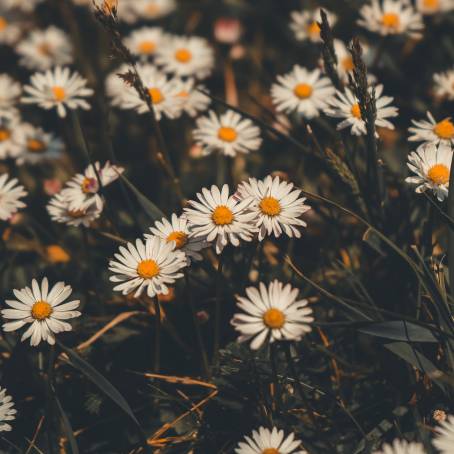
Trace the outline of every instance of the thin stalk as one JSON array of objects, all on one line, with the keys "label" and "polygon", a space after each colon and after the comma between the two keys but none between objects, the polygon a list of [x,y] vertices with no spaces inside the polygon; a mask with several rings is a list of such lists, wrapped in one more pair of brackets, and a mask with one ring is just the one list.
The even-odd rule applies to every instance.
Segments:
[{"label": "thin stalk", "polygon": [[54,436],[55,434],[53,428],[54,417],[53,404],[54,400],[52,396],[53,390],[53,374],[55,358],[55,346],[51,345],[49,351],[48,366],[47,371],[44,375],[46,392],[46,419],[47,431],[46,429],[48,448],[49,454],[53,454],[56,452],[54,448]]},{"label": "thin stalk", "polygon": [[[452,229],[448,229],[448,249],[449,271],[449,281],[450,295],[454,300],[454,232]],[[454,191],[450,190],[448,194],[448,199],[447,203],[448,207],[448,216],[454,220]],[[450,171],[449,186],[451,189],[454,188],[454,171]],[[454,170],[454,153],[451,162],[451,169]]]},{"label": "thin stalk", "polygon": [[282,399],[279,380],[277,362],[277,345],[279,345],[275,342],[269,345],[269,351],[270,355],[269,359],[270,361],[273,380],[275,394],[276,410],[279,412],[282,407]]},{"label": "thin stalk", "polygon": [[160,364],[161,342],[161,310],[159,301],[157,297],[153,297],[153,302],[155,310],[155,338],[154,353],[153,368],[154,372],[159,372],[160,368]]},{"label": "thin stalk", "polygon": [[221,304],[222,282],[223,275],[224,257],[224,253],[221,253],[219,257],[218,268],[216,278],[216,297],[215,301],[214,324],[214,330],[213,353],[213,364],[216,368],[219,363],[219,353],[221,332]]}]

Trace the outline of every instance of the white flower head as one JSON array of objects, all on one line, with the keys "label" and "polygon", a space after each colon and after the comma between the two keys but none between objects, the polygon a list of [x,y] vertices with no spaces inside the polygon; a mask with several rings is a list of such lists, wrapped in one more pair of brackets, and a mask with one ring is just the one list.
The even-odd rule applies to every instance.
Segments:
[{"label": "white flower head", "polygon": [[72,327],[66,320],[81,316],[80,312],[75,310],[80,305],[80,300],[75,300],[62,304],[72,294],[72,287],[60,281],[49,290],[48,278],[44,277],[40,286],[35,278],[32,281],[32,286],[19,290],[14,289],[13,292],[17,300],[6,300],[5,303],[11,307],[0,311],[4,319],[11,320],[3,325],[3,331],[8,332],[15,331],[23,327],[28,324],[31,324],[22,336],[21,341],[30,338],[30,346],[37,346],[42,341],[46,341],[51,345],[55,344],[55,338],[54,334],[67,331],[71,331]]},{"label": "white flower head", "polygon": [[0,175],[0,221],[6,221],[20,209],[26,207],[25,203],[20,200],[27,195],[27,193],[23,186],[18,184],[18,180],[15,178],[9,179],[9,175],[7,173]]},{"label": "white flower head", "polygon": [[454,100],[454,68],[440,73],[433,74],[434,86],[434,91],[436,96],[440,98],[445,99],[452,101]]},{"label": "white flower head", "polygon": [[[105,85],[106,93],[109,98],[112,105],[121,108],[123,100],[123,96],[125,91],[129,91],[131,89],[119,75],[120,74],[125,74],[130,70],[129,65],[123,64],[117,68],[113,71],[108,74],[105,81]],[[138,70],[140,67],[138,65]]]},{"label": "white flower head", "polygon": [[251,241],[257,230],[254,225],[254,213],[247,210],[251,203],[251,199],[245,199],[239,202],[233,195],[229,197],[229,188],[226,183],[221,190],[214,185],[209,189],[203,187],[201,193],[197,193],[198,200],[191,200],[188,203],[191,208],[185,208],[184,212],[189,222],[189,227],[192,235],[203,238],[209,242],[215,242],[216,253],[220,254],[226,245],[230,243],[236,247],[240,245],[240,240]]},{"label": "white flower head", "polygon": [[160,47],[165,39],[165,36],[162,29],[158,27],[142,27],[131,32],[124,40],[126,46],[130,50],[132,54],[144,60],[152,58]]},{"label": "white flower head", "polygon": [[439,201],[443,201],[448,195],[450,171],[453,151],[450,146],[442,143],[438,145],[431,143],[427,143],[418,147],[417,151],[409,153],[407,166],[416,176],[407,177],[405,181],[410,184],[416,185],[415,192],[420,193],[431,189]]},{"label": "white flower head", "polygon": [[359,12],[360,16],[357,24],[373,32],[384,36],[389,35],[397,35],[406,34],[414,38],[421,38],[424,27],[422,16],[413,6],[409,0],[372,0],[361,7]]},{"label": "white flower head", "polygon": [[214,51],[206,39],[200,37],[172,36],[165,40],[165,42],[156,53],[156,63],[163,68],[165,72],[171,73],[179,77],[194,77],[199,79],[203,79],[210,75],[214,66]]},{"label": "white flower head", "polygon": [[[345,128],[350,128],[352,135],[358,136],[367,134],[366,125],[361,116],[361,112],[358,100],[351,90],[346,87],[344,92],[336,91],[336,97],[331,98],[329,105],[324,111],[328,116],[343,119],[337,126],[337,130],[341,130]],[[375,92],[376,112],[376,118],[375,122],[376,126],[390,129],[394,129],[394,125],[387,119],[398,115],[398,109],[390,105],[395,98],[383,95],[383,85],[379,84],[374,87],[369,87],[369,93]]]},{"label": "white flower head", "polygon": [[33,11],[39,3],[43,2],[43,0],[25,0],[27,1],[21,0],[2,0],[5,8],[8,9],[15,9],[24,12],[29,13]]},{"label": "white flower head", "polygon": [[118,253],[114,254],[115,260],[109,261],[109,270],[115,274],[110,277],[111,282],[120,283],[114,287],[114,291],[120,291],[124,295],[134,292],[134,297],[139,297],[145,291],[149,297],[154,297],[159,294],[168,294],[169,290],[168,286],[183,276],[182,270],[187,264],[187,259],[184,252],[175,249],[175,242],[170,242],[158,236],[150,236],[144,241],[137,239],[135,243],[128,243],[126,247],[120,246]]},{"label": "white flower head", "polygon": [[132,2],[132,11],[135,15],[135,19],[144,20],[156,20],[168,15],[176,9],[177,5],[176,0],[128,0]]},{"label": "white flower head", "polygon": [[259,232],[258,237],[259,241],[262,241],[266,235],[273,235],[278,238],[283,232],[290,237],[295,237],[299,238],[301,234],[300,230],[307,225],[300,217],[311,208],[303,202],[307,199],[301,196],[301,190],[295,188],[293,184],[285,181],[281,181],[278,176],[273,177],[269,175],[261,181],[250,177],[248,181],[241,182],[237,190],[237,196],[241,199],[252,198],[253,202],[249,208],[255,215],[256,223]]},{"label": "white flower head", "polygon": [[16,47],[16,51],[20,57],[19,63],[29,69],[37,70],[41,71],[49,69],[53,67],[72,63],[73,59],[73,51],[70,38],[64,31],[54,26],[50,26],[43,30],[35,30],[31,32],[29,36],[19,42]]},{"label": "white flower head", "polygon": [[67,113],[67,109],[73,110],[79,108],[89,110],[91,105],[84,99],[94,93],[92,89],[86,87],[87,81],[77,72],[73,72],[68,68],[57,67],[42,73],[36,73],[32,75],[30,80],[31,84],[24,86],[24,91],[29,95],[22,98],[22,103],[33,104],[37,104],[42,108],[48,110],[56,108],[60,117],[65,117]]},{"label": "white flower head", "polygon": [[408,442],[404,440],[395,439],[392,444],[385,444],[382,446],[380,451],[374,451],[374,454],[425,454],[424,448],[422,444],[413,442]]},{"label": "white flower head", "polygon": [[20,83],[16,81],[6,73],[2,73],[4,74],[0,74],[0,112],[8,111],[9,112],[14,111],[16,106],[19,101],[20,96],[22,92],[22,87]]},{"label": "white flower head", "polygon": [[311,324],[314,320],[312,315],[313,311],[308,305],[308,299],[297,300],[300,291],[289,284],[285,285],[277,280],[273,280],[267,287],[264,283],[260,283],[258,288],[254,287],[245,288],[246,296],[237,296],[237,306],[245,313],[236,313],[231,320],[231,324],[240,334],[238,342],[251,341],[250,348],[256,350],[260,348],[266,340],[271,343],[282,340],[300,341],[305,334],[312,330]]},{"label": "white flower head", "polygon": [[[184,216],[178,216],[174,213],[169,220],[164,218],[160,221],[156,221],[153,227],[150,228],[151,233],[169,242],[175,242],[175,250],[180,250],[185,253],[188,259],[188,264],[190,263],[190,259],[198,260],[202,260],[201,250],[208,247],[210,245],[204,239],[193,236],[191,236],[187,218]],[[149,238],[153,235],[145,234],[145,238]]]},{"label": "white flower head", "polygon": [[232,110],[228,110],[227,112],[219,116],[211,110],[206,117],[199,117],[196,122],[196,128],[192,133],[197,144],[201,146],[205,155],[210,154],[215,151],[228,156],[233,157],[240,153],[246,153],[257,150],[261,146],[260,130],[250,119],[244,118],[239,114]]},{"label": "white flower head", "polygon": [[13,408],[15,403],[12,400],[11,396],[6,394],[6,389],[0,387],[0,432],[7,431],[11,431],[12,429],[11,425],[6,421],[11,421],[15,419],[17,411]]},{"label": "white flower head", "polygon": [[188,78],[185,80],[180,80],[180,91],[177,95],[181,103],[182,110],[191,117],[196,117],[201,112],[205,112],[211,102],[211,99],[200,91],[208,92],[208,89],[203,85],[197,84],[194,78]]},{"label": "white flower head", "polygon": [[20,118],[14,110],[8,110],[4,111],[0,111],[0,159],[5,159],[9,157],[15,157],[21,152],[21,143],[23,143],[24,133],[24,123],[22,123]]},{"label": "white flower head", "polygon": [[449,415],[446,420],[441,422],[440,424],[436,429],[436,434],[433,440],[433,444],[440,452],[440,454],[453,454],[454,450],[454,415]]},{"label": "white flower head", "polygon": [[235,454],[307,454],[307,451],[299,449],[301,445],[301,441],[295,439],[294,433],[290,433],[286,438],[283,430],[279,430],[275,427],[270,430],[261,426],[258,430],[254,430],[250,436],[245,436],[244,441],[240,442],[235,450]]},{"label": "white flower head", "polygon": [[[316,9],[311,11],[293,11],[291,14],[291,20],[290,27],[294,34],[296,39],[300,41],[309,40],[313,42],[321,42],[320,29],[319,23],[321,23],[321,18],[320,9]],[[336,15],[330,12],[325,10],[329,24],[332,28],[337,20]]]},{"label": "white flower head", "polygon": [[454,9],[454,0],[416,0],[416,7],[418,11],[425,15],[431,15],[443,13],[447,12]]},{"label": "white flower head", "polygon": [[409,132],[413,134],[407,140],[412,141],[437,144],[441,143],[450,145],[454,145],[454,124],[450,117],[437,122],[429,111],[426,114],[428,120],[412,120],[413,126],[409,128]]},{"label": "white flower head", "polygon": [[272,101],[278,112],[292,113],[294,110],[307,119],[311,119],[319,116],[319,112],[325,107],[328,100],[334,94],[335,90],[328,78],[321,76],[321,72],[318,68],[312,71],[297,65],[295,65],[290,73],[276,77],[278,82],[273,84],[271,90]]}]

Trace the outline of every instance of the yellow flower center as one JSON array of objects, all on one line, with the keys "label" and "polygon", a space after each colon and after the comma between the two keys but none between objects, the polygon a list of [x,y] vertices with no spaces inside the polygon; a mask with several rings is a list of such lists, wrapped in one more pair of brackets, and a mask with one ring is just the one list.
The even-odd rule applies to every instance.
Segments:
[{"label": "yellow flower center", "polygon": [[354,69],[354,65],[353,60],[351,56],[346,56],[341,62],[341,64],[344,70],[348,72],[348,71],[352,71]]},{"label": "yellow flower center", "polygon": [[150,279],[158,275],[160,271],[160,269],[158,265],[154,260],[148,259],[140,262],[137,267],[137,272],[139,276],[145,279]]},{"label": "yellow flower center", "polygon": [[302,99],[306,99],[310,97],[312,95],[313,89],[311,85],[303,83],[299,83],[301,84],[297,84],[294,88],[294,93],[298,98]]},{"label": "yellow flower center", "polygon": [[454,125],[451,121],[451,120],[447,118],[441,121],[434,126],[433,131],[440,139],[444,139],[446,140],[454,138]]},{"label": "yellow flower center", "polygon": [[167,238],[167,242],[173,241],[176,243],[176,247],[177,249],[181,249],[187,243],[188,239],[188,238],[187,234],[181,231],[175,231],[171,233],[170,233]]},{"label": "yellow flower center", "polygon": [[189,96],[189,92],[188,92],[184,90],[180,92],[176,95],[179,97],[184,98],[188,98]]},{"label": "yellow flower center", "polygon": [[259,206],[260,209],[265,215],[272,216],[272,217],[280,214],[282,210],[279,201],[273,197],[265,197],[260,201]]},{"label": "yellow flower center", "polygon": [[353,116],[354,117],[358,119],[361,119],[361,112],[360,107],[358,103],[355,103],[351,108],[351,113]]},{"label": "yellow flower center", "polygon": [[47,256],[48,260],[53,263],[66,263],[70,261],[70,255],[62,248],[58,245],[50,245],[46,247]]},{"label": "yellow flower center", "polygon": [[29,139],[27,142],[27,147],[28,151],[35,153],[39,153],[45,151],[46,147],[45,143],[37,139]]},{"label": "yellow flower center", "polygon": [[97,178],[91,178],[85,177],[82,182],[81,184],[81,188],[84,193],[90,193],[97,192],[98,188],[98,183],[96,179]]},{"label": "yellow flower center", "polygon": [[212,218],[213,222],[217,225],[227,225],[232,223],[234,219],[234,216],[232,212],[227,206],[221,205],[217,207],[216,208],[212,214]]},{"label": "yellow flower center", "polygon": [[147,40],[140,43],[138,47],[140,53],[148,55],[152,54],[154,52],[156,48],[156,44],[154,42],[150,41]]},{"label": "yellow flower center", "polygon": [[384,13],[382,17],[382,24],[387,28],[395,29],[399,27],[400,23],[400,19],[398,15],[395,13]]},{"label": "yellow flower center", "polygon": [[158,104],[164,101],[164,97],[160,89],[152,87],[148,89],[148,92],[151,98],[153,104]]},{"label": "yellow flower center", "polygon": [[38,52],[45,56],[50,56],[52,53],[51,47],[48,43],[42,42],[38,47]]},{"label": "yellow flower center", "polygon": [[152,2],[147,5],[145,10],[146,14],[150,17],[156,16],[159,12],[160,9],[158,5],[153,2]]},{"label": "yellow flower center", "polygon": [[0,128],[0,142],[2,142],[7,140],[11,137],[11,133],[10,131],[6,129]]},{"label": "yellow flower center", "polygon": [[0,16],[0,31],[1,31],[5,30],[8,24],[5,18]]},{"label": "yellow flower center", "polygon": [[423,6],[427,8],[434,9],[438,9],[439,5],[439,0],[423,0]]},{"label": "yellow flower center", "polygon": [[55,86],[53,87],[52,88],[52,92],[54,97],[56,101],[61,102],[65,99],[66,95],[66,92],[64,88],[60,86]]},{"label": "yellow flower center", "polygon": [[192,54],[188,49],[182,48],[183,49],[178,49],[175,53],[175,58],[181,63],[185,63],[189,62],[192,58]]},{"label": "yellow flower center", "polygon": [[72,218],[76,219],[85,216],[85,211],[80,209],[78,210],[68,210],[67,214]]},{"label": "yellow flower center", "polygon": [[312,21],[307,27],[307,33],[312,36],[315,37],[320,35],[320,31],[321,31],[320,27],[316,21]]},{"label": "yellow flower center", "polygon": [[236,140],[237,136],[237,132],[233,128],[229,127],[220,127],[218,131],[218,138],[223,141],[228,142],[232,142]]},{"label": "yellow flower center", "polygon": [[51,315],[53,311],[52,307],[48,302],[40,300],[40,301],[35,302],[32,307],[31,312],[32,317],[37,320],[43,320],[47,318]]},{"label": "yellow flower center", "polygon": [[271,329],[281,329],[285,322],[285,317],[284,313],[280,310],[275,308],[271,308],[266,311],[263,316],[263,320],[266,326]]},{"label": "yellow flower center", "polygon": [[427,174],[427,177],[434,183],[438,185],[443,185],[449,183],[450,171],[444,164],[436,164],[430,168]]}]

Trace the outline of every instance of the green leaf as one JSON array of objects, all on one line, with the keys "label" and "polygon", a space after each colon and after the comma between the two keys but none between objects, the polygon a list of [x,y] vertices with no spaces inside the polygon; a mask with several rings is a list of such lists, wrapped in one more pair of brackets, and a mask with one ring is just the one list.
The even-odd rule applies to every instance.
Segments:
[{"label": "green leaf", "polygon": [[371,324],[361,328],[358,330],[362,333],[393,340],[408,342],[431,342],[436,343],[438,341],[431,330],[416,324],[402,320],[398,320],[394,321],[390,321]]}]

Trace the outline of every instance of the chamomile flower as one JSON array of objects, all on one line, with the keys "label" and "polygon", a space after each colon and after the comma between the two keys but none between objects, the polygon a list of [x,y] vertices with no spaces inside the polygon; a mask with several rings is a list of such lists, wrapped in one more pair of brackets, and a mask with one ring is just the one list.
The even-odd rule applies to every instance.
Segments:
[{"label": "chamomile flower", "polygon": [[145,291],[150,298],[160,294],[168,295],[169,291],[168,285],[173,283],[183,276],[182,270],[187,264],[186,254],[180,250],[175,249],[175,242],[170,242],[158,236],[151,236],[144,241],[137,239],[135,243],[128,243],[126,247],[120,245],[119,252],[114,255],[115,259],[109,262],[109,270],[115,274],[110,277],[111,282],[120,283],[114,287],[114,291],[120,291],[124,295],[134,292],[134,296],[138,297]]},{"label": "chamomile flower", "polygon": [[409,128],[409,132],[413,134],[408,139],[409,141],[422,142],[437,144],[441,143],[454,145],[454,124],[450,117],[437,122],[431,113],[427,111],[426,115],[428,120],[412,120],[413,126]]},{"label": "chamomile flower", "polygon": [[21,0],[3,0],[4,7],[8,9],[13,9],[20,10],[20,11],[28,13],[34,11],[34,10],[39,3],[43,2],[43,0],[25,0],[27,1]]},{"label": "chamomile flower", "polygon": [[416,176],[407,177],[405,181],[410,184],[416,185],[415,192],[420,193],[431,189],[439,201],[443,201],[448,195],[450,171],[453,151],[449,145],[442,143],[438,145],[431,143],[427,143],[418,147],[417,151],[409,153],[407,166]]},{"label": "chamomile flower", "polygon": [[27,193],[23,186],[18,184],[18,180],[15,178],[9,179],[9,175],[7,173],[0,175],[0,221],[6,221],[20,209],[26,207],[25,203],[20,200],[27,195]]},{"label": "chamomile flower", "polygon": [[266,236],[273,234],[277,238],[283,233],[290,237],[301,237],[301,228],[307,225],[300,217],[311,208],[303,203],[307,199],[301,196],[301,190],[295,188],[293,184],[283,181],[277,176],[273,177],[269,175],[263,180],[259,180],[252,178],[240,184],[237,190],[237,194],[240,199],[252,198],[253,202],[248,209],[255,213],[256,226],[259,232],[257,237],[261,242]]},{"label": "chamomile flower", "polygon": [[10,112],[15,110],[15,108],[19,100],[22,90],[21,84],[5,73],[0,74],[0,114],[6,111]]},{"label": "chamomile flower", "polygon": [[430,15],[447,12],[454,9],[454,0],[416,0],[416,9],[425,15]]},{"label": "chamomile flower", "polygon": [[[321,23],[321,19],[320,8],[312,11],[293,11],[291,14],[291,20],[290,27],[294,34],[296,39],[301,41],[305,40],[309,40],[313,42],[321,42],[320,31],[320,26],[317,24]],[[329,24],[332,28],[337,20],[335,15],[325,10]]]},{"label": "chamomile flower", "polygon": [[454,450],[454,415],[449,415],[446,420],[441,422],[439,426],[436,429],[436,434],[433,440],[433,445],[439,450],[441,454],[453,454]]},{"label": "chamomile flower", "polygon": [[42,341],[46,341],[51,345],[55,344],[55,334],[72,330],[72,326],[66,320],[78,317],[82,314],[76,310],[80,304],[80,300],[73,300],[62,304],[72,294],[72,288],[63,282],[59,282],[52,287],[49,292],[49,283],[46,276],[39,285],[36,279],[33,279],[31,288],[27,287],[20,290],[13,289],[13,292],[17,300],[6,300],[5,303],[12,308],[3,309],[1,313],[4,319],[13,320],[3,324],[3,331],[8,332],[15,331],[23,327],[28,324],[31,324],[22,336],[21,341],[24,341],[30,337],[30,346],[37,346]]},{"label": "chamomile flower", "polygon": [[454,100],[454,68],[451,69],[444,72],[434,74],[433,78],[434,82],[434,91],[436,96],[440,98],[446,99],[450,101]]},{"label": "chamomile flower", "polygon": [[235,451],[236,454],[308,454],[305,450],[297,449],[301,447],[301,441],[295,439],[294,433],[290,433],[286,438],[283,430],[279,430],[275,427],[270,430],[261,426],[257,431],[253,431],[250,437],[245,435],[244,439],[245,441],[239,443]]},{"label": "chamomile flower", "polygon": [[155,20],[163,17],[168,15],[175,10],[177,5],[175,0],[133,0],[132,9],[137,19],[144,20]]},{"label": "chamomile flower", "polygon": [[0,112],[0,159],[5,159],[9,157],[15,157],[20,153],[24,135],[24,125],[21,121],[19,116],[14,112],[16,111],[4,111]]},{"label": "chamomile flower", "polygon": [[159,49],[165,37],[162,29],[158,27],[142,27],[131,32],[124,40],[125,44],[131,52],[134,55],[141,58],[142,60],[146,60],[154,56],[157,49]]},{"label": "chamomile flower", "polygon": [[182,110],[191,117],[197,116],[199,112],[205,112],[211,102],[210,98],[199,90],[208,92],[208,89],[202,85],[197,85],[195,80],[193,78],[189,78],[180,82],[180,91],[177,96],[181,103]]},{"label": "chamomile flower", "polygon": [[12,400],[11,396],[6,394],[7,391],[4,387],[3,390],[0,386],[0,432],[7,431],[11,431],[12,429],[11,425],[7,421],[11,421],[15,419],[17,411],[13,408],[15,403]]},{"label": "chamomile flower", "polygon": [[335,90],[330,81],[327,77],[322,77],[319,68],[312,71],[300,66],[295,65],[290,73],[277,76],[277,83],[273,84],[271,90],[272,100],[278,112],[292,113],[294,110],[305,118],[310,119],[319,116],[319,111],[325,107],[328,100],[334,94]]},{"label": "chamomile flower", "polygon": [[414,38],[421,38],[424,27],[422,16],[413,6],[409,0],[370,0],[370,2],[361,7],[359,11],[360,17],[357,24],[373,32],[384,36],[389,35],[397,35],[406,34]]},{"label": "chamomile flower", "polygon": [[72,226],[77,227],[81,225],[88,227],[95,220],[100,217],[103,209],[103,202],[100,197],[94,198],[93,203],[85,207],[76,209],[72,208],[70,204],[70,200],[65,193],[61,192],[51,198],[47,206],[47,210],[52,220],[59,223],[63,223]]},{"label": "chamomile flower", "polygon": [[240,334],[237,342],[243,342],[251,340],[250,348],[256,350],[260,348],[266,340],[271,343],[275,341],[286,340],[299,341],[306,334],[312,330],[311,324],[314,320],[311,309],[306,299],[298,300],[299,290],[289,284],[285,285],[277,280],[273,280],[267,287],[264,283],[260,283],[258,288],[254,287],[245,288],[246,297],[237,296],[237,305],[244,313],[236,313],[230,322]]},{"label": "chamomile flower", "polygon": [[[331,99],[329,103],[329,107],[324,110],[327,115],[336,118],[343,119],[337,126],[337,130],[341,130],[345,128],[350,128],[351,134],[356,136],[365,135],[367,132],[365,123],[361,116],[360,106],[356,97],[349,88],[345,88],[345,92],[336,91],[336,96]],[[394,129],[394,125],[387,119],[398,115],[398,109],[390,105],[395,98],[383,95],[383,85],[379,84],[374,87],[370,87],[368,91],[372,92],[375,88],[376,114],[376,118],[375,122],[376,126],[390,129]]]},{"label": "chamomile flower", "polygon": [[0,7],[0,44],[13,45],[17,42],[21,35],[21,25],[17,19],[16,15],[13,14],[6,10],[2,4]]},{"label": "chamomile flower", "polygon": [[[153,227],[149,227],[152,234],[165,240],[168,242],[175,242],[175,249],[180,250],[185,253],[188,258],[188,262],[190,263],[190,259],[201,260],[202,258],[200,251],[209,245],[204,239],[193,236],[191,236],[187,218],[184,216],[178,216],[174,213],[169,220],[164,218],[160,221],[156,221]],[[149,238],[153,235],[145,234],[145,238]]]},{"label": "chamomile flower", "polygon": [[220,254],[226,245],[230,243],[234,246],[239,246],[240,240],[251,241],[256,230],[254,223],[254,218],[255,214],[247,210],[251,203],[251,199],[245,199],[239,202],[233,195],[229,197],[229,188],[226,183],[221,190],[216,186],[212,185],[211,189],[203,188],[201,193],[197,193],[198,200],[192,200],[187,203],[192,208],[185,208],[184,211],[189,223],[189,227],[192,235],[198,238],[202,238],[209,242],[215,242],[216,253]]},{"label": "chamomile flower", "polygon": [[217,151],[224,155],[233,157],[238,153],[246,153],[257,150],[263,141],[260,137],[260,129],[252,123],[250,119],[243,118],[239,113],[229,110],[219,117],[215,112],[210,111],[206,117],[199,117],[196,122],[196,129],[192,132],[196,143],[203,147],[204,154],[207,155]]},{"label": "chamomile flower", "polygon": [[198,37],[177,36],[173,36],[168,38],[162,46],[157,50],[156,57],[156,63],[163,67],[164,71],[180,77],[195,77],[199,79],[207,77],[212,71],[214,64],[214,52],[206,39]]},{"label": "chamomile flower", "polygon": [[[129,91],[132,87],[128,86],[125,82],[118,74],[126,74],[130,69],[127,64],[123,64],[117,68],[113,71],[108,74],[105,81],[105,87],[106,93],[109,98],[112,105],[121,108],[124,93],[127,89]],[[142,68],[139,65],[138,69]]]},{"label": "chamomile flower", "polygon": [[47,133],[42,129],[27,123],[23,124],[23,134],[20,153],[16,157],[16,163],[20,165],[25,164],[36,164],[42,161],[57,159],[61,156],[64,149],[64,143],[60,138],[51,133]]},{"label": "chamomile flower", "polygon": [[42,108],[48,110],[56,108],[57,112],[60,117],[65,117],[67,113],[67,109],[72,110],[79,108],[89,110],[91,105],[84,99],[94,93],[92,89],[86,87],[87,81],[77,72],[71,72],[69,68],[57,66],[56,68],[32,75],[30,80],[31,84],[24,86],[24,91],[29,95],[22,98],[22,103],[33,104],[37,104]]},{"label": "chamomile flower", "polygon": [[382,446],[380,451],[374,451],[374,454],[426,454],[423,445],[419,443],[409,442],[403,440],[395,439],[392,444],[385,444]]}]

